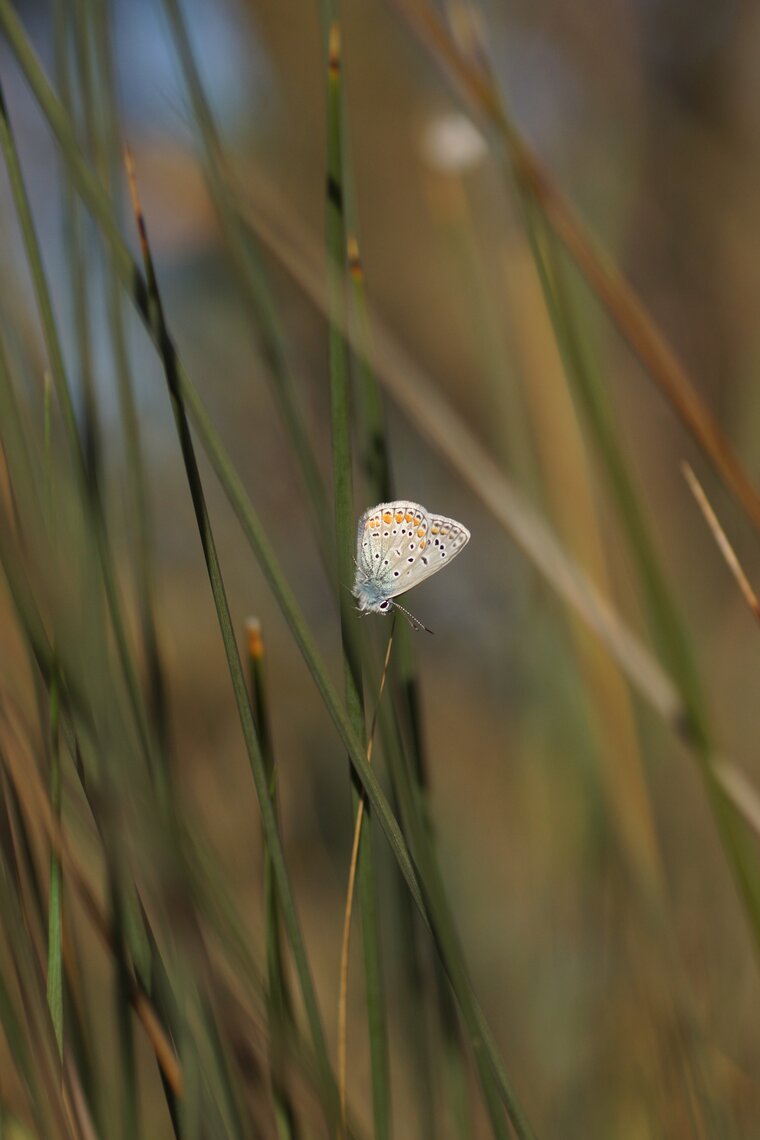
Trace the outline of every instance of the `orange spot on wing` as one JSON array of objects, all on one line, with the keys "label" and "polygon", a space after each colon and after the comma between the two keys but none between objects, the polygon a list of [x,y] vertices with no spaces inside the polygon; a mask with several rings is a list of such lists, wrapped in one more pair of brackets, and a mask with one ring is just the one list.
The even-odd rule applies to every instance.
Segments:
[{"label": "orange spot on wing", "polygon": [[426,545],[426,543],[424,539],[422,539],[419,545],[420,546],[420,550],[424,549]]},{"label": "orange spot on wing", "polygon": [[410,512],[407,512],[405,516],[406,521],[407,523],[411,521],[413,516]]},{"label": "orange spot on wing", "polygon": [[386,523],[390,523],[391,522],[393,517],[391,512],[385,512],[383,516],[383,518]]},{"label": "orange spot on wing", "polygon": [[400,511],[396,513],[395,520],[398,523],[400,523],[404,517],[402,511],[401,513]]},{"label": "orange spot on wing", "polygon": [[418,537],[422,538],[423,537],[425,533],[425,529],[424,527],[420,527],[417,532]]},{"label": "orange spot on wing", "polygon": [[439,528],[435,527],[431,527],[431,533],[436,536],[439,532]]}]

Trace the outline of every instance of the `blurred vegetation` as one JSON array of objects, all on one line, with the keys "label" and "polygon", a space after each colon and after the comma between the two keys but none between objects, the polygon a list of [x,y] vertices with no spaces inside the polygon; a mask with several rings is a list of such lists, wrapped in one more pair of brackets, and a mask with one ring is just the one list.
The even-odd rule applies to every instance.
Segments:
[{"label": "blurred vegetation", "polygon": [[[266,0],[56,0],[0,3],[0,566],[0,1137],[278,1137],[747,1138],[757,1135],[760,914],[760,775],[752,682],[757,626],[760,402],[757,397],[758,215],[755,74],[760,25],[751,6],[444,2],[279,4]],[[434,638],[389,618],[357,616],[351,596],[355,520],[367,506],[398,496],[462,520],[473,533],[463,557],[408,601]]]}]

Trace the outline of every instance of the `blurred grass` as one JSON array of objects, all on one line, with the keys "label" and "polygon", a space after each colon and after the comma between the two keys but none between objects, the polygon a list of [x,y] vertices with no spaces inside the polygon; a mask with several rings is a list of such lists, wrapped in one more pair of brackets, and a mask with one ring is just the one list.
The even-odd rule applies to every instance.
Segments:
[{"label": "blurred grass", "polygon": [[[756,496],[721,429],[620,275],[587,237],[506,116],[478,41],[455,40],[424,5],[421,24],[404,2],[393,5],[487,115],[515,162],[526,230],[481,265],[473,211],[446,215],[460,251],[457,288],[479,292],[510,265],[509,319],[530,355],[553,327],[555,346],[538,359],[541,385],[519,375],[520,349],[498,333],[499,304],[479,313],[478,344],[488,383],[468,408],[462,391],[448,398],[386,320],[359,250],[362,193],[352,165],[352,104],[333,4],[324,5],[322,33],[331,51],[311,61],[323,82],[327,243],[314,242],[283,202],[267,200],[260,170],[244,185],[214,115],[181,4],[164,0],[170,38],[187,88],[189,116],[241,310],[256,333],[264,365],[245,381],[269,380],[279,435],[269,451],[264,419],[245,424],[250,448],[278,458],[270,480],[248,482],[189,375],[202,369],[169,326],[174,294],[147,242],[162,237],[136,206],[143,268],[132,258],[122,217],[121,126],[113,29],[106,10],[81,0],[57,3],[57,90],[51,85],[10,0],[0,0],[0,29],[58,143],[63,173],[50,195],[69,219],[64,286],[50,262],[23,175],[24,137],[14,137],[15,99],[0,90],[0,140],[35,313],[29,340],[43,339],[52,388],[0,309],[0,438],[4,463],[0,547],[13,674],[0,693],[0,1019],[5,1044],[0,1111],[37,1136],[338,1136],[342,1131],[333,1067],[340,917],[352,824],[336,773],[345,748],[355,794],[368,804],[359,864],[365,1003],[350,988],[349,1136],[752,1136],[757,1045],[736,1001],[727,1003],[720,1028],[710,1018],[732,983],[707,969],[698,948],[727,915],[725,958],[747,984],[746,937],[726,899],[718,834],[756,940],[760,939],[757,852],[747,830],[755,795],[721,753],[683,610],[687,597],[650,534],[655,505],[644,502],[627,456],[630,425],[605,399],[588,299],[552,235],[557,233],[753,520]],[[439,638],[412,655],[409,631],[400,629],[392,688],[379,708],[379,760],[367,763],[365,711],[377,701],[383,622],[358,622],[350,597],[355,519],[364,504],[398,492],[391,466],[433,486],[425,440],[449,462],[465,520],[479,513],[469,571],[484,595],[450,602]],[[259,809],[192,795],[188,756],[198,753],[227,774],[232,730],[212,749],[190,735],[175,687],[184,665],[172,647],[167,581],[158,573],[171,528],[171,506],[143,440],[149,431],[127,301],[135,306],[162,368],[181,454],[160,439],[168,470],[183,471],[218,627],[196,660],[204,703],[230,688],[223,723],[237,715]],[[234,548],[247,547],[277,605],[266,625],[274,663],[264,692],[261,654],[248,647],[249,685],[235,640],[239,594]],[[483,522],[489,512],[542,577],[518,594],[529,615],[508,657],[515,619],[499,600],[509,572],[505,555]],[[677,826],[708,837],[696,905],[686,906],[669,879]],[[712,818],[690,792],[674,805],[662,796],[661,752],[678,766],[680,748],[699,761]],[[292,315],[293,282],[314,307],[320,366],[302,367],[312,343]],[[210,838],[241,818],[235,866],[226,866]],[[101,403],[102,340],[114,365],[117,396],[110,419]],[[274,761],[273,717],[307,726],[304,765],[290,726]],[[615,607],[623,559],[636,600],[626,621]],[[288,642],[301,671],[291,683],[276,662]],[[333,477],[330,492],[320,472],[330,451],[324,410],[329,408]],[[515,388],[500,401],[499,368],[515,367]],[[310,678],[324,707],[303,722]],[[648,615],[653,651],[638,632],[637,603]],[[301,481],[286,496],[279,483],[292,466]],[[226,537],[230,507],[245,542]],[[310,810],[319,821],[319,837],[304,827]],[[333,680],[343,662],[345,700]],[[314,377],[331,398],[314,401]],[[449,201],[466,202],[465,178]],[[204,324],[217,311],[205,295]]]}]

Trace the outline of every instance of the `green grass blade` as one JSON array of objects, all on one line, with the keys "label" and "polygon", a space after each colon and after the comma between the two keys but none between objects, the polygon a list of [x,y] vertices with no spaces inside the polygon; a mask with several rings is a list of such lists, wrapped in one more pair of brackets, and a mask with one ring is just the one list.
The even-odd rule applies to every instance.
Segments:
[{"label": "green grass blade", "polygon": [[[355,519],[353,492],[348,348],[345,339],[347,238],[344,213],[343,94],[340,27],[336,4],[328,1],[323,12],[327,54],[326,118],[327,165],[326,226],[328,286],[330,397],[338,591],[347,711],[356,737],[362,740],[366,736],[362,702],[362,671],[356,614],[351,591],[354,575]],[[388,1039],[377,914],[372,828],[369,817],[360,837],[357,874],[363,936],[362,940],[372,1083],[374,1130],[376,1140],[386,1140],[390,1135],[391,1100]],[[359,807],[359,795],[354,793],[355,812]]]},{"label": "green grass blade", "polygon": [[[141,435],[127,344],[123,294],[118,277],[109,258],[103,258],[106,275],[106,301],[116,375],[120,418],[125,447],[127,491],[135,533],[133,545],[138,604],[146,666],[146,692],[151,721],[162,755],[166,760],[170,750],[166,686],[157,630],[152,545],[152,518]],[[97,83],[100,120],[97,129],[97,151],[106,191],[111,197],[117,217],[121,212],[120,182],[122,171],[122,151],[110,26],[112,3],[89,0],[97,50],[95,54],[100,70]]]},{"label": "green grass blade", "polygon": [[426,901],[431,918],[434,945],[466,1028],[494,1136],[502,1140],[509,1134],[504,1108],[519,1140],[532,1140],[534,1134],[505,1070],[499,1053],[473,991],[464,956],[439,869],[421,788],[411,774],[412,769],[404,753],[403,742],[394,719],[384,714],[381,707],[381,718],[385,724],[385,734],[389,740],[387,755],[394,788],[399,799],[400,812],[426,891]]},{"label": "green grass blade", "polygon": [[25,252],[40,316],[56,393],[62,412],[68,440],[72,453],[83,468],[84,461],[71,392],[66,375],[65,366],[37,235],[10,122],[2,83],[0,83],[0,145],[6,165],[13,199],[24,243]]},{"label": "green grass blade", "polygon": [[[67,265],[70,271],[74,326],[82,394],[82,449],[88,483],[95,489],[101,482],[101,446],[93,368],[89,289],[85,234],[88,220],[69,181],[65,178],[65,202],[64,235]],[[91,119],[92,100],[89,59],[85,41],[86,34],[80,12],[76,12],[72,21],[71,7],[62,0],[55,0],[54,14],[56,71],[63,104],[75,122],[75,96],[72,84],[72,70],[79,81],[81,98],[79,102],[88,121],[84,134],[88,140],[92,140]],[[73,24],[74,45],[69,42]]]},{"label": "green grass blade", "polygon": [[[54,851],[51,857],[49,912],[48,929],[48,954],[47,997],[56,1040],[61,1058],[63,1054],[63,981],[62,958],[62,883],[60,858]],[[55,817],[60,826],[61,808],[61,785],[59,727],[59,694],[57,678],[54,674],[50,692],[50,711],[49,752],[51,769],[50,776],[50,797]]]},{"label": "green grass blade", "polygon": [[386,420],[383,402],[371,362],[374,356],[371,322],[368,309],[365,280],[359,244],[354,232],[347,236],[346,251],[352,302],[352,314],[356,327],[355,342],[361,350],[353,359],[356,381],[359,452],[366,485],[373,502],[389,501],[393,498],[391,466],[386,433]]},{"label": "green grass blade", "polygon": [[132,1024],[132,1011],[130,998],[132,983],[132,977],[126,954],[127,931],[125,927],[123,899],[118,876],[113,870],[109,875],[108,885],[110,900],[116,974],[115,1000],[120,1058],[121,1094],[121,1123],[123,1140],[131,1140],[138,1135],[138,1092],[134,1036]]},{"label": "green grass blade", "polygon": [[[280,928],[281,920],[278,896],[274,887],[271,856],[265,842],[264,863],[264,889],[265,927],[268,991],[270,1082],[279,1140],[297,1140],[299,1133],[292,1101],[284,1072],[284,1043],[294,1027],[293,1008],[284,961]],[[273,811],[277,814],[276,772],[265,681],[263,636],[258,619],[249,619],[246,626],[252,704]]]}]

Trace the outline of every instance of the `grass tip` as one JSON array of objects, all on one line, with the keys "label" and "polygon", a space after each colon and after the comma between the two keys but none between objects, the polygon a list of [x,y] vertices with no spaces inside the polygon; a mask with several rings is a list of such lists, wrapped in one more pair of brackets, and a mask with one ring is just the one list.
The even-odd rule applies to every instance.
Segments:
[{"label": "grass tip", "polygon": [[264,654],[264,647],[261,622],[256,616],[249,616],[245,622],[245,630],[247,639],[248,653],[251,658],[258,659],[262,658]]},{"label": "grass tip", "polygon": [[340,72],[341,58],[341,36],[340,25],[338,21],[334,20],[331,24],[329,31],[328,42],[328,68],[331,78],[337,78]]},{"label": "grass tip", "polygon": [[346,241],[347,253],[347,260],[349,272],[355,281],[359,282],[363,281],[364,276],[358,241],[354,234],[349,234]]}]

